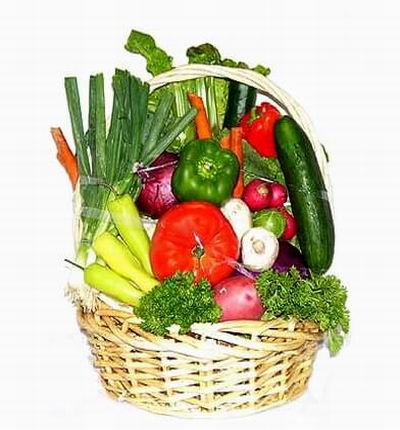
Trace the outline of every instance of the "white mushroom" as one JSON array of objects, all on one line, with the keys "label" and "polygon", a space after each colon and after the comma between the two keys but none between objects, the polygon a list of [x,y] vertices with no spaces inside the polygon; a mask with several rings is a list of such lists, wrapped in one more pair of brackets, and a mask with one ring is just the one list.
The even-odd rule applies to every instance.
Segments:
[{"label": "white mushroom", "polygon": [[242,262],[245,267],[250,270],[259,272],[271,268],[278,255],[279,249],[279,243],[275,235],[261,227],[254,227],[247,231],[242,238]]},{"label": "white mushroom", "polygon": [[252,218],[250,210],[244,201],[240,199],[236,198],[231,198],[222,205],[221,210],[224,215],[230,223],[239,241],[241,240],[243,236],[252,226]]}]

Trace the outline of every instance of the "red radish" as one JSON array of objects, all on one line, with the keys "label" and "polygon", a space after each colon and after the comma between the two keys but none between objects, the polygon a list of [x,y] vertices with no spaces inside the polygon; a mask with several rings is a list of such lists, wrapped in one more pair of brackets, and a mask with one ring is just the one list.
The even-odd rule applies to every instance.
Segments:
[{"label": "red radish", "polygon": [[279,209],[279,210],[286,220],[286,226],[284,231],[281,237],[279,238],[282,240],[290,240],[297,235],[297,224],[295,219],[292,214],[291,214],[283,207]]},{"label": "red radish", "polygon": [[279,183],[275,182],[269,184],[269,188],[271,195],[271,200],[269,204],[270,209],[271,208],[281,208],[287,200],[287,190],[285,186]]},{"label": "red radish", "polygon": [[261,179],[254,179],[249,182],[245,188],[243,193],[242,198],[247,205],[252,211],[257,211],[269,207],[271,199],[271,193],[269,187],[269,183]]},{"label": "red radish", "polygon": [[265,310],[259,297],[255,285],[255,280],[242,275],[238,275],[224,279],[214,287],[215,297],[216,302],[222,309],[221,321],[236,320],[258,320],[263,314]]}]

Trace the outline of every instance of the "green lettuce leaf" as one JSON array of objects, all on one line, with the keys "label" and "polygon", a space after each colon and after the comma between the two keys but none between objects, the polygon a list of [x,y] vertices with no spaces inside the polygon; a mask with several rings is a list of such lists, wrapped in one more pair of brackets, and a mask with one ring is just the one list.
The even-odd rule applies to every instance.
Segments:
[{"label": "green lettuce leaf", "polygon": [[141,55],[146,59],[147,65],[146,70],[154,76],[172,69],[173,58],[170,56],[163,50],[157,46],[153,37],[149,35],[136,30],[132,30],[125,46],[125,47],[129,52]]},{"label": "green lettuce leaf", "polygon": [[193,46],[187,49],[186,54],[190,64],[199,64],[216,65],[220,65],[222,61],[220,53],[216,47],[209,43],[205,43],[198,46]]},{"label": "green lettuce leaf", "polygon": [[279,162],[277,158],[269,158],[260,156],[254,148],[250,146],[247,142],[244,142],[244,179],[246,184],[255,178],[262,178],[267,179],[281,183],[285,184],[284,176]]}]

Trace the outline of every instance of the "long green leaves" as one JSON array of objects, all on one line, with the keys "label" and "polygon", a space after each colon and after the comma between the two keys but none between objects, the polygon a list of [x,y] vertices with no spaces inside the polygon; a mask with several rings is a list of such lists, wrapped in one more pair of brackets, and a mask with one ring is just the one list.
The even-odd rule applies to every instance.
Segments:
[{"label": "long green leaves", "polygon": [[185,130],[188,125],[192,122],[195,117],[197,113],[197,109],[192,108],[182,117],[178,121],[171,130],[167,131],[158,142],[151,152],[143,157],[144,164],[149,164],[150,160],[154,160],[156,158],[169,147],[175,140],[179,134]]},{"label": "long green leaves", "polygon": [[168,92],[162,93],[153,113],[149,111],[149,86],[128,72],[116,69],[112,82],[114,95],[110,126],[107,134],[104,89],[104,78],[101,73],[90,77],[89,94],[88,128],[84,130],[78,87],[76,78],[65,78],[65,86],[73,133],[76,145],[80,180],[80,192],[82,199],[81,217],[83,225],[82,241],[78,253],[80,264],[85,265],[88,246],[99,234],[110,227],[110,220],[106,207],[114,193],[119,194],[130,193],[135,199],[140,190],[140,181],[138,176],[133,173],[133,166],[137,161],[149,166],[170,145],[195,117],[196,110],[192,109],[179,119],[172,112],[173,95]]},{"label": "long green leaves", "polygon": [[82,199],[81,217],[83,225],[81,244],[77,253],[81,264],[85,264],[88,250],[88,246],[98,234],[109,228],[110,220],[106,207],[109,200],[114,192],[121,194],[128,192],[132,188],[133,194],[137,194],[139,182],[132,172],[133,162],[140,160],[143,144],[143,132],[147,116],[148,86],[126,71],[116,70],[113,80],[114,97],[110,128],[107,135],[104,90],[104,78],[101,73],[90,78],[89,95],[88,129],[84,132],[78,87],[76,78],[66,78],[65,86],[74,138],[76,144],[80,179],[80,192]]},{"label": "long green leaves", "polygon": [[106,134],[105,106],[104,93],[104,79],[102,74],[94,76],[95,94],[95,109],[96,114],[95,121],[95,133],[96,161],[98,165],[96,174],[101,177],[104,177],[106,174],[106,160],[105,156]]},{"label": "long green leaves", "polygon": [[89,158],[87,152],[87,147],[84,134],[79,92],[76,77],[69,77],[65,79],[65,87],[69,112],[70,114],[72,130],[75,143],[77,150],[78,160],[78,164],[80,175],[87,176],[90,174]]},{"label": "long green leaves", "polygon": [[141,81],[133,76],[130,76],[130,100],[132,116],[132,124],[126,124],[126,126],[131,133],[132,158],[129,162],[139,162],[144,143],[143,138],[144,127],[146,122],[147,116],[148,99],[149,93],[149,88],[147,84],[142,84]]},{"label": "long green leaves", "polygon": [[90,77],[89,100],[89,128],[86,135],[87,145],[89,147],[92,167],[91,169],[92,175],[97,178],[104,178],[105,174],[106,154],[105,155],[106,139],[105,103],[104,96],[104,78],[102,74],[98,74]]},{"label": "long green leaves", "polygon": [[151,152],[157,144],[158,139],[161,133],[163,127],[169,115],[172,105],[174,97],[171,93],[165,92],[162,96],[153,116],[151,120],[151,128],[147,137],[146,146],[144,152],[145,155],[151,153]]}]

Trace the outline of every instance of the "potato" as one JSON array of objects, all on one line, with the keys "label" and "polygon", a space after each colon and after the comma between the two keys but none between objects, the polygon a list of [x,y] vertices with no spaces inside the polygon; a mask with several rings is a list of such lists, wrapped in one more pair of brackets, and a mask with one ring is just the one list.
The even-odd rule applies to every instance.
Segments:
[{"label": "potato", "polygon": [[237,275],[225,279],[214,287],[215,295],[215,299],[217,303],[222,309],[221,321],[236,320],[259,320],[265,310],[257,293],[254,280],[242,275]]}]

